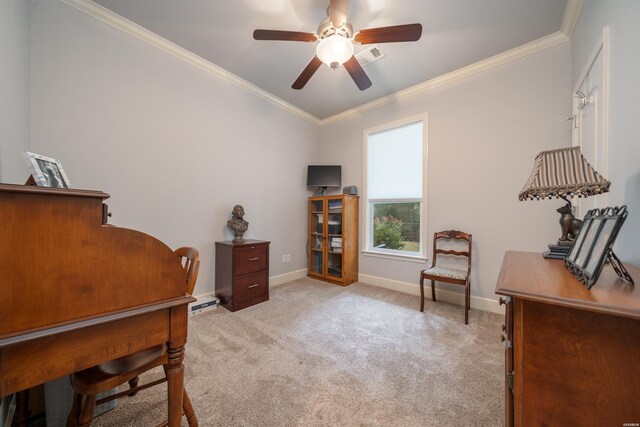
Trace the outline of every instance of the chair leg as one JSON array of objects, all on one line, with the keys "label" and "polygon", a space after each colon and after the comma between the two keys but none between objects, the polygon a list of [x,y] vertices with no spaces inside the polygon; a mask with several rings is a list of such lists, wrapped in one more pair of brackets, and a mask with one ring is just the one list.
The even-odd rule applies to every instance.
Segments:
[{"label": "chair leg", "polygon": [[435,281],[433,280],[431,280],[431,283],[432,299],[435,303],[436,302],[435,285]]},{"label": "chair leg", "polygon": [[82,401],[82,395],[78,393],[74,392],[73,396],[72,405],[67,421],[66,426],[69,427],[77,427],[78,425],[79,418]]},{"label": "chair leg", "polygon": [[470,307],[470,282],[468,282],[465,286],[465,325],[468,325],[468,314]]},{"label": "chair leg", "polygon": [[420,311],[423,312],[424,312],[424,277],[422,273],[421,272],[420,279],[420,290],[421,302]]},{"label": "chair leg", "polygon": [[183,394],[183,410],[188,423],[189,427],[198,427],[198,421],[194,410],[186,389],[184,389]]},{"label": "chair leg", "polygon": [[[137,375],[136,377],[128,381],[129,387],[132,389],[138,386],[139,381],[139,377]],[[129,397],[135,396],[138,392],[138,390],[128,394],[127,396],[131,396]]]},{"label": "chair leg", "polygon": [[80,413],[78,427],[87,427],[91,425],[94,415],[95,411],[95,407],[96,395],[87,395],[84,400]]}]

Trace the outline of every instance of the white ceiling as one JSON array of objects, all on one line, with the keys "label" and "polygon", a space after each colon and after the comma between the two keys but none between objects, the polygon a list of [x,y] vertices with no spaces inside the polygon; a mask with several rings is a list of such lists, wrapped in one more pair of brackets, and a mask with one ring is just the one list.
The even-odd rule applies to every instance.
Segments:
[{"label": "white ceiling", "polygon": [[[423,25],[422,38],[416,42],[379,44],[386,57],[363,68],[373,83],[369,89],[361,92],[344,69],[332,70],[324,64],[301,91],[291,90],[291,85],[315,54],[315,43],[276,41],[255,41],[252,37],[253,30],[258,28],[316,32],[318,24],[325,18],[329,0],[93,0],[99,4],[311,114],[320,120],[506,51],[560,30],[567,0],[351,0],[349,18],[355,30],[417,22]],[[357,53],[367,46],[356,46]]]}]

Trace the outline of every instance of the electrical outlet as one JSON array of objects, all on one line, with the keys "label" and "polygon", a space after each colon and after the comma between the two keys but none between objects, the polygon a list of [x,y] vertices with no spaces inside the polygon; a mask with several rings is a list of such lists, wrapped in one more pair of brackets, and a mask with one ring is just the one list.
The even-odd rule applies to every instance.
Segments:
[{"label": "electrical outlet", "polygon": [[282,254],[281,258],[281,262],[283,263],[287,262],[287,256],[284,254]]},{"label": "electrical outlet", "polygon": [[287,254],[286,257],[286,262],[291,262],[291,254]]}]

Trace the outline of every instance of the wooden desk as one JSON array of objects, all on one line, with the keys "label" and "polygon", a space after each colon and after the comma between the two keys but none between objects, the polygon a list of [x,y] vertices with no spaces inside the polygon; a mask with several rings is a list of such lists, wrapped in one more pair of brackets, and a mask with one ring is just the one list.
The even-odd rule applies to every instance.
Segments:
[{"label": "wooden desk", "polygon": [[0,184],[0,326],[0,397],[29,388],[47,381],[162,343],[167,343],[169,351],[168,390],[168,426],[179,426],[182,412],[183,362],[187,331],[187,304],[195,299],[185,294],[184,271],[175,253],[160,241],[141,232],[106,225],[102,201],[110,196],[102,192],[46,188]]},{"label": "wooden desk", "polygon": [[[606,265],[598,281],[591,290],[587,290],[564,268],[561,260],[544,259],[539,253],[506,252],[495,293],[506,296],[505,349],[505,417],[507,426],[575,425],[584,426],[621,426],[625,423],[640,423],[640,288],[630,286],[616,275],[610,265]],[[624,264],[637,283],[640,278],[640,269]]]}]

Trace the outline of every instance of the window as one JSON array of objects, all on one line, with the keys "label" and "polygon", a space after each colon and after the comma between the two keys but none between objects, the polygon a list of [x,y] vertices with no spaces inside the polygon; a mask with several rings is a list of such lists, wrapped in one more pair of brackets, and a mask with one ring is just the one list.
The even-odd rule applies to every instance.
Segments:
[{"label": "window", "polygon": [[365,186],[366,236],[365,253],[372,253],[421,258],[426,257],[426,242],[424,238],[426,210],[426,115],[381,127],[365,131]]}]

